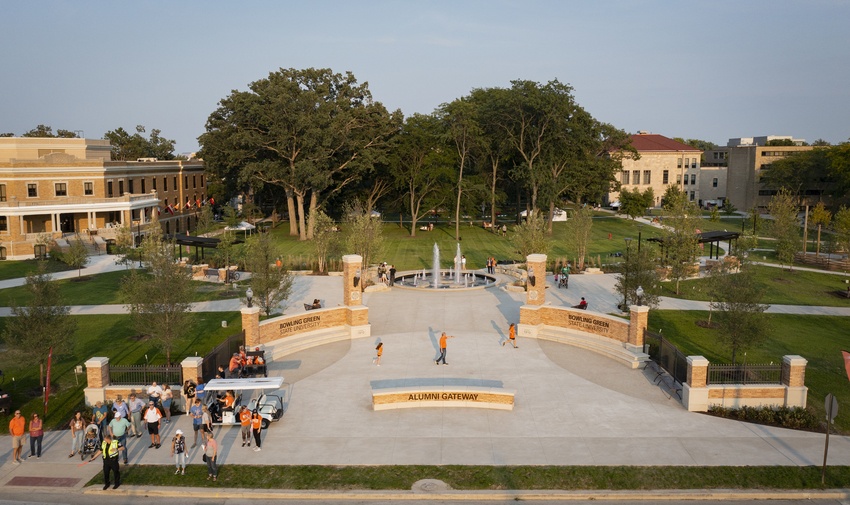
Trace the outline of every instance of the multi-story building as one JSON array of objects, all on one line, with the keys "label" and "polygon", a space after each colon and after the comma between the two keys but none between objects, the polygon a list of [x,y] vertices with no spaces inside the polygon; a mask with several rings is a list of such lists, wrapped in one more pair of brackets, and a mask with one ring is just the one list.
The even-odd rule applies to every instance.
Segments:
[{"label": "multi-story building", "polygon": [[[746,211],[755,207],[766,208],[771,197],[776,193],[775,189],[764,187],[760,181],[761,175],[765,170],[769,170],[771,164],[776,161],[800,152],[811,150],[813,146],[804,146],[805,140],[776,136],[730,139],[727,145],[728,155],[727,181],[726,186],[727,197],[738,210]],[[772,140],[787,140],[791,140],[796,145],[786,146],[773,146],[765,145]],[[742,141],[746,143],[735,144]]]},{"label": "multi-story building", "polygon": [[76,138],[11,138],[0,138],[0,258],[19,259],[31,258],[44,253],[47,243],[69,234],[85,234],[98,241],[113,238],[119,226],[128,226],[137,237],[144,233],[153,215],[157,215],[165,234],[186,232],[196,224],[198,203],[206,200],[207,192],[203,161],[193,161],[142,159],[135,161],[110,161],[111,147],[108,141]]},{"label": "multi-story building", "polygon": [[[643,192],[652,187],[655,198],[655,206],[660,205],[661,198],[669,185],[678,185],[691,201],[700,201],[700,159],[702,151],[664,136],[643,131],[631,136],[631,144],[639,153],[640,159],[624,158],[622,162],[623,167],[620,176],[621,187],[631,191],[638,190]],[[619,192],[611,192],[608,196],[608,202],[613,202],[619,199]]]}]

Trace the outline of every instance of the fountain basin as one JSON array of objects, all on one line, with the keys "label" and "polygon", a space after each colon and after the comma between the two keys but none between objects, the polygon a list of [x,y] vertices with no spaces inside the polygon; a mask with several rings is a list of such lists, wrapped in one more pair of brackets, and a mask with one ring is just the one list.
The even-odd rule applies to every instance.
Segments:
[{"label": "fountain basin", "polygon": [[428,271],[405,271],[396,274],[394,288],[436,292],[478,290],[496,286],[498,282],[495,276],[487,273],[468,271],[462,271],[459,284],[454,282],[455,271],[451,269],[441,269],[438,286],[434,285],[433,273]]}]

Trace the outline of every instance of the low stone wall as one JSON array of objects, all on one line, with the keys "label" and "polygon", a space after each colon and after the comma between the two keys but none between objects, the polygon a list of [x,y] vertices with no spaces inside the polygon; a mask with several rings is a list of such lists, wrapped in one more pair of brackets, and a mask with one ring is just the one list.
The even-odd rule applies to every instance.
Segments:
[{"label": "low stone wall", "polygon": [[[258,326],[259,340],[249,339],[246,331],[246,342],[249,347],[269,344],[284,339],[297,337],[315,331],[338,327],[359,328],[368,327],[368,309],[364,307],[337,307],[331,308],[317,309],[294,315],[277,317],[260,322]],[[356,337],[367,337],[370,333],[357,332]]]},{"label": "low stone wall", "polygon": [[618,342],[629,342],[629,322],[616,317],[590,311],[565,307],[535,306],[526,305],[520,308],[520,321],[523,326],[532,326],[545,325],[568,329],[578,330],[609,338]]},{"label": "low stone wall", "polygon": [[483,408],[503,410],[513,410],[515,391],[498,388],[456,387],[451,388],[429,387],[372,389],[372,401],[374,411],[407,408],[436,407],[454,407]]}]

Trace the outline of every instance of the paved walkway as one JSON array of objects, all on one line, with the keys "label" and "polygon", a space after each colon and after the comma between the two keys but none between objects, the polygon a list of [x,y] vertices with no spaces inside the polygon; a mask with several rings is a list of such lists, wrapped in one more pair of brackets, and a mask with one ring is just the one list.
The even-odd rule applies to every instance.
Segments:
[{"label": "paved walkway", "polygon": [[[296,353],[270,365],[273,374],[285,377],[287,410],[282,420],[264,433],[264,451],[257,453],[241,446],[238,427],[218,429],[222,465],[274,464],[384,465],[388,464],[583,465],[820,465],[823,457],[823,435],[748,424],[685,411],[677,399],[655,385],[652,377],[587,351],[543,341],[519,339],[519,349],[499,346],[509,321],[516,321],[525,296],[494,288],[467,292],[431,292],[400,290],[364,294],[364,303],[369,306],[372,338],[333,344]],[[517,391],[514,411],[450,408],[371,411],[370,389],[410,384],[496,385]],[[17,478],[49,475],[71,479],[78,489],[100,468],[97,464],[79,466],[79,459],[68,460],[69,431],[47,433],[44,457],[13,466],[8,450],[0,454],[0,488],[13,485]],[[549,289],[548,304],[575,304],[582,295],[590,301],[590,312],[613,313],[618,300],[613,291],[614,275],[572,275],[569,290]],[[302,302],[320,298],[326,307],[342,303],[340,277],[298,277],[290,313],[298,312]],[[149,450],[146,437],[130,442],[130,464],[172,464],[167,448]],[[830,465],[850,465],[850,438],[833,436],[830,441]],[[435,366],[436,338],[444,330],[457,337],[449,341],[448,366]],[[192,435],[187,417],[178,417],[164,429],[163,440],[169,440],[177,427]],[[385,343],[382,367],[370,364],[377,340]],[[238,300],[205,305],[208,310],[238,310]],[[115,307],[75,307],[75,312],[108,313]],[[661,308],[690,308],[689,303],[664,299]],[[834,308],[800,307],[796,313],[825,313]],[[197,448],[191,452],[192,464],[201,464]],[[9,437],[1,437],[0,443],[9,448]]]}]

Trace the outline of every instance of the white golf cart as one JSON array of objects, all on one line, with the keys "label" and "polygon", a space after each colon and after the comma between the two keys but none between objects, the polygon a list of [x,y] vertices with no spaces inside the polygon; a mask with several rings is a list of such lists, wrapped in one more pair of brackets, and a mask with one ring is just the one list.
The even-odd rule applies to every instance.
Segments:
[{"label": "white golf cart", "polygon": [[[229,426],[240,425],[238,414],[243,405],[252,411],[256,408],[263,419],[262,426],[264,430],[273,422],[281,419],[284,413],[284,393],[281,389],[283,385],[283,377],[261,377],[257,378],[213,379],[206,383],[204,389],[204,401],[210,412],[214,425]],[[232,392],[235,399],[232,410],[223,408],[223,403],[218,400],[223,399],[228,391]],[[251,398],[254,391],[260,392],[258,396]]]}]

